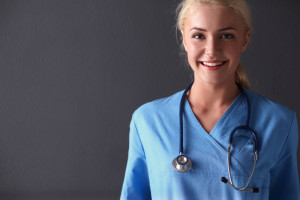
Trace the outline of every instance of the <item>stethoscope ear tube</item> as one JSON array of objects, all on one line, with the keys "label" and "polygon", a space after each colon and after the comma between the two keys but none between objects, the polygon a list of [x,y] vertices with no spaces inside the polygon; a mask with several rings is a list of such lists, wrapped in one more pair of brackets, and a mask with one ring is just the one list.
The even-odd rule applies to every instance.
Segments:
[{"label": "stethoscope ear tube", "polygon": [[[224,177],[221,178],[221,181],[228,184],[229,185],[235,189],[239,191],[246,192],[252,192],[257,193],[259,192],[259,188],[246,189],[249,184],[251,179],[253,175],[256,164],[256,162],[258,158],[258,152],[255,147],[254,157],[253,166],[250,174],[246,183],[244,187],[240,188],[236,187],[233,182],[231,174],[230,165],[230,157],[231,143],[230,143],[227,151],[228,155],[227,157],[228,171],[230,182]],[[234,135],[234,132],[233,133]]]},{"label": "stethoscope ear tube", "polygon": [[[228,184],[229,185],[235,189],[239,191],[246,192],[252,192],[257,193],[259,192],[259,188],[246,189],[250,182],[253,175],[256,164],[256,162],[258,158],[258,146],[257,142],[256,133],[253,129],[249,127],[250,113],[250,106],[249,99],[245,91],[242,87],[238,85],[239,88],[246,98],[247,104],[247,116],[246,125],[237,127],[232,131],[230,136],[228,149],[227,152],[228,156],[227,157],[228,171],[230,182],[224,177],[221,178],[221,181]],[[233,141],[234,135],[237,131],[238,130],[247,130],[251,133],[253,137],[254,149],[254,157],[253,166],[250,174],[246,183],[244,187],[240,188],[236,187],[233,182],[232,180],[230,166],[230,154],[231,146]]]},{"label": "stethoscope ear tube", "polygon": [[221,181],[229,185],[235,189],[239,191],[245,192],[249,192],[258,193],[259,192],[259,188],[254,188],[245,190],[237,189],[235,186],[228,182],[228,178],[227,180],[224,176],[223,178],[222,176]]}]

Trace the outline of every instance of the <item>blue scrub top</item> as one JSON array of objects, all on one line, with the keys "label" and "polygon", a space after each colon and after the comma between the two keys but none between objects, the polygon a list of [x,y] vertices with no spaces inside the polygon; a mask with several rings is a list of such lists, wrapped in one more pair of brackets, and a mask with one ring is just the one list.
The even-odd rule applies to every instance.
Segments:
[{"label": "blue scrub top", "polygon": [[[273,199],[294,200],[300,199],[299,181],[297,167],[297,156],[298,134],[297,120],[294,112],[259,95],[250,90],[246,90],[251,106],[249,126],[256,131],[258,144],[258,158],[254,172],[248,188],[259,187],[259,193],[245,192],[238,191],[220,181],[223,176],[229,180],[227,162],[227,150],[229,143],[229,137],[232,130],[239,125],[245,125],[247,114],[247,103],[244,95],[240,94],[219,120],[209,134],[203,128],[195,116],[187,100],[185,101],[183,113],[184,145],[184,152],[192,161],[192,169],[184,173],[175,171],[172,166],[173,159],[179,155],[179,106],[183,90],[169,97],[146,103],[134,112],[130,126],[130,130],[128,160],[120,199],[132,199],[137,200],[141,199],[174,200],[206,200],[210,199],[227,200],[240,200],[244,199],[259,200]],[[244,187],[253,166],[253,141],[251,135],[244,131],[236,134],[232,147],[230,164],[233,182],[238,187]]]}]

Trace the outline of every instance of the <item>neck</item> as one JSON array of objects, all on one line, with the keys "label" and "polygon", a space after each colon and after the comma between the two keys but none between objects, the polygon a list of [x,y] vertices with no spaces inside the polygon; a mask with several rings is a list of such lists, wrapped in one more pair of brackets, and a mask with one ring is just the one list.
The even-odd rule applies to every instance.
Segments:
[{"label": "neck", "polygon": [[234,81],[232,81],[220,84],[212,84],[204,83],[199,81],[195,81],[193,85],[188,94],[188,99],[190,104],[194,107],[202,108],[203,109],[208,110],[216,108],[219,108],[223,106],[229,106],[238,95],[239,94],[239,90],[237,86]]}]

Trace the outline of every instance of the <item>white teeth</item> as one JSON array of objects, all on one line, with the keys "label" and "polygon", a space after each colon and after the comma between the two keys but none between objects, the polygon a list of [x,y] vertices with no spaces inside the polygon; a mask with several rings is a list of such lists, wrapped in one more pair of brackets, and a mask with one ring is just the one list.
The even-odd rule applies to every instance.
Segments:
[{"label": "white teeth", "polygon": [[218,66],[223,64],[224,62],[213,63],[203,62],[204,65],[212,67]]}]

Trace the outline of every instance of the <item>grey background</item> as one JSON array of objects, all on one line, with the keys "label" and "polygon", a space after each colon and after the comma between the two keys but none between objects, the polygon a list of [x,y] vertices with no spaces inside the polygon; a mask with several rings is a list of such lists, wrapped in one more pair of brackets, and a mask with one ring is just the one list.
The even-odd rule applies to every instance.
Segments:
[{"label": "grey background", "polygon": [[[176,38],[174,9],[179,0],[150,1],[130,0],[123,1],[119,0],[1,0],[0,7],[0,199],[119,199],[127,158],[129,124],[133,111],[145,102],[170,95],[186,87],[190,80],[190,72],[179,55],[179,47]],[[298,0],[283,1],[279,0],[265,1],[249,0],[253,15],[254,32],[248,49],[242,59],[251,81],[253,90],[296,111],[300,119],[300,98],[299,89],[300,83],[299,34],[300,4]]]}]

